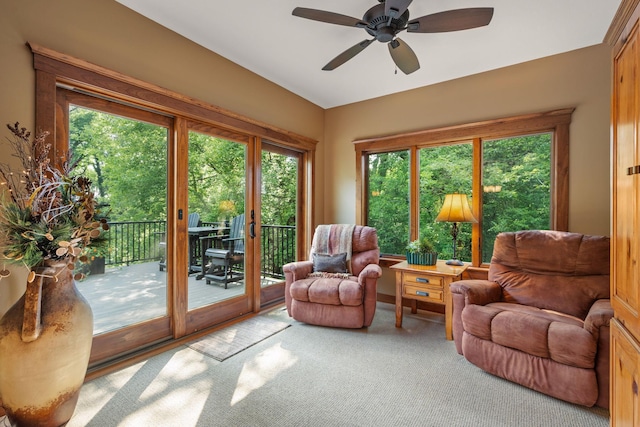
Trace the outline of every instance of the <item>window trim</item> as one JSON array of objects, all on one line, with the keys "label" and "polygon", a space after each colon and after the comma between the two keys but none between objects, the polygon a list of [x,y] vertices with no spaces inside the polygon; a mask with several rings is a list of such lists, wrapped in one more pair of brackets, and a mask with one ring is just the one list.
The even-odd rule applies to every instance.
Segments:
[{"label": "window trim", "polygon": [[[414,132],[357,140],[353,141],[356,154],[356,219],[359,224],[366,224],[367,209],[368,155],[372,154],[402,150],[410,150],[410,240],[418,238],[418,186],[417,153],[418,149],[436,145],[473,141],[472,209],[477,218],[481,218],[480,212],[482,200],[482,141],[546,132],[552,133],[551,174],[551,230],[568,231],[569,197],[569,153],[570,135],[569,130],[574,107],[545,112],[529,114],[423,130]],[[481,248],[481,220],[472,226],[472,266],[482,267],[480,252]]]}]

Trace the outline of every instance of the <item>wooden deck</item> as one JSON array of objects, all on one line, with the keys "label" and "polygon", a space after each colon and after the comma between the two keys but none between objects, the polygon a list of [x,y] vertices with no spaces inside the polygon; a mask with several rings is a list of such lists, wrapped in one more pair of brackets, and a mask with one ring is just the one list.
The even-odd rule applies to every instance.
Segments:
[{"label": "wooden deck", "polygon": [[[91,275],[82,280],[77,282],[77,287],[90,304],[94,315],[94,336],[99,334],[165,315],[167,310],[166,271],[159,271],[158,262],[145,263],[106,269],[105,274]],[[205,280],[196,280],[195,274],[191,274],[188,280],[188,306],[189,310],[218,302],[244,293],[245,280],[229,284],[228,289],[214,284],[207,285]],[[263,286],[273,283],[275,279],[263,279]]]}]

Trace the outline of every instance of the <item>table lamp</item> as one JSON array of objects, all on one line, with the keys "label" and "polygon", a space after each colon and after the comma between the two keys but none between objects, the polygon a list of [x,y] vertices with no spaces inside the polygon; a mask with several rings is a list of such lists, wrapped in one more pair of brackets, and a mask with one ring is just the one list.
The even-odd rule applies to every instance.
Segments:
[{"label": "table lamp", "polygon": [[449,222],[453,223],[451,233],[453,240],[453,258],[445,262],[448,265],[460,266],[464,264],[457,258],[457,249],[458,223],[461,222],[476,223],[477,221],[472,212],[468,202],[467,196],[464,194],[453,193],[455,194],[447,194],[441,209],[436,219],[439,222]]}]

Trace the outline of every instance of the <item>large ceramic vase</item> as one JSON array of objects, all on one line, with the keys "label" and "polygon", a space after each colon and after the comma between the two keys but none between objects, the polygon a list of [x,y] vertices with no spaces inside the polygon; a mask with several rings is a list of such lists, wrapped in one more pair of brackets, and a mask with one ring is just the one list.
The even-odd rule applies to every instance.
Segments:
[{"label": "large ceramic vase", "polygon": [[73,414],[88,365],[93,335],[93,318],[90,306],[76,288],[72,273],[65,263],[49,263],[37,271],[34,280],[27,284],[27,291],[7,312],[0,320],[0,397],[9,421],[16,426],[37,426],[42,427],[65,425]]}]

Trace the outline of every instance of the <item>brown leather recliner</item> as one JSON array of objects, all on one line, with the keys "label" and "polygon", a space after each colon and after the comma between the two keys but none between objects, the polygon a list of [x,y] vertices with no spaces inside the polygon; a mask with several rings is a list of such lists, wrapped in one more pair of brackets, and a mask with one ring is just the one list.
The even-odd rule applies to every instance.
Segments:
[{"label": "brown leather recliner", "polygon": [[609,237],[552,231],[522,231],[498,234],[487,280],[465,280],[452,283],[450,287],[453,301],[453,333],[457,351],[473,364],[490,373],[562,400],[586,406],[609,407],[609,348],[610,344],[609,321],[614,314],[610,304],[609,255]]},{"label": "brown leather recliner", "polygon": [[[371,326],[376,309],[377,291],[377,279],[383,274],[379,262],[379,251],[376,228],[356,225],[353,229],[351,251],[350,272],[342,274],[317,272],[313,276],[314,264],[312,260],[289,263],[283,266],[285,277],[285,301],[289,315],[300,322],[331,327],[358,328]],[[328,246],[335,247],[335,242],[331,241]]]}]

